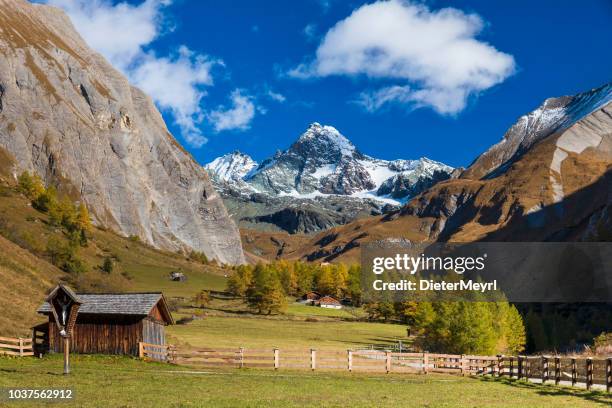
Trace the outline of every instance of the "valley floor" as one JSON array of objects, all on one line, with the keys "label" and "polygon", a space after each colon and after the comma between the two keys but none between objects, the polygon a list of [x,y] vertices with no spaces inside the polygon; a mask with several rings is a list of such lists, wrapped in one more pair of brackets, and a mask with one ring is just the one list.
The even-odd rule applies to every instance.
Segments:
[{"label": "valley floor", "polygon": [[[0,358],[0,390],[8,387],[27,388],[74,388],[74,402],[59,404],[64,407],[234,407],[238,406],[261,407],[297,407],[310,406],[333,407],[473,407],[583,407],[610,406],[612,397],[599,392],[589,392],[561,387],[535,385],[517,381],[503,381],[496,379],[462,377],[430,374],[426,375],[369,375],[341,373],[281,371],[238,369],[224,370],[218,369],[192,370],[160,363],[149,363],[126,357],[88,356],[72,356],[72,375],[63,377],[61,355],[51,355],[42,359],[26,358],[18,359]],[[33,402],[10,403],[0,398],[0,406],[36,407],[42,404]]]}]

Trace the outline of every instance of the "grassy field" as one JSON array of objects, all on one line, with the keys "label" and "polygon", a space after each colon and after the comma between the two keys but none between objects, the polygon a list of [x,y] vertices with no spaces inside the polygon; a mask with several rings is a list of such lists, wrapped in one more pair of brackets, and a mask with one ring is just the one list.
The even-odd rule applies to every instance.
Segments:
[{"label": "grassy field", "polygon": [[293,303],[288,306],[286,313],[288,315],[294,316],[317,317],[329,317],[353,319],[354,318],[364,317],[366,315],[361,308],[353,308],[333,309],[317,307],[312,306],[299,303]]},{"label": "grassy field", "polygon": [[[71,403],[62,403],[57,406],[100,407],[301,407],[307,406],[330,407],[515,407],[570,407],[574,408],[608,406],[612,403],[612,397],[599,392],[589,392],[559,387],[535,385],[517,381],[506,381],[439,375],[401,375],[391,374],[363,375],[355,373],[321,373],[238,369],[194,371],[159,363],[146,363],[131,358],[92,356],[72,356],[72,375],[63,377],[61,357],[56,355],[40,359],[27,358],[19,359],[0,358],[0,388],[12,387],[25,388],[74,388],[75,400]],[[42,405],[38,402],[9,403],[0,399],[1,406],[37,407]]]},{"label": "grassy field", "polygon": [[288,317],[273,317],[269,318],[248,316],[227,317],[223,316],[209,316],[200,320],[196,320],[184,325],[177,325],[168,327],[169,342],[196,347],[237,347],[270,348],[274,347],[285,348],[309,348],[345,350],[352,347],[366,347],[372,344],[388,345],[396,343],[398,339],[407,340],[405,327],[400,325],[332,320],[316,321],[295,320]]}]

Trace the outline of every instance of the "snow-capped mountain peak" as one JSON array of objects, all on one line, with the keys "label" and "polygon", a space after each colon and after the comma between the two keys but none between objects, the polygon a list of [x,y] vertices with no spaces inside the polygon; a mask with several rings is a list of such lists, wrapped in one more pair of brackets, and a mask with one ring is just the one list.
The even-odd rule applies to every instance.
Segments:
[{"label": "snow-capped mountain peak", "polygon": [[355,146],[333,126],[322,125],[317,122],[313,122],[308,128],[298,139],[294,145],[295,147],[300,146],[314,144],[318,145],[334,152],[337,152],[344,156],[352,156],[356,151]]},{"label": "snow-capped mountain peak", "polygon": [[212,176],[223,181],[240,180],[247,176],[253,169],[257,168],[258,164],[248,155],[238,151],[234,151],[217,158],[211,162],[204,166]]},{"label": "snow-capped mountain peak", "polygon": [[425,158],[414,160],[395,160],[391,161],[373,158],[361,153],[350,140],[341,134],[336,128],[314,122],[287,150],[277,152],[274,156],[265,160],[257,168],[251,159],[248,167],[240,166],[235,163],[243,163],[245,155],[239,154],[227,155],[212,162],[205,168],[217,173],[219,179],[239,181],[240,189],[276,196],[290,196],[298,198],[306,198],[329,195],[350,196],[358,198],[366,198],[399,204],[438,181],[448,178],[453,169],[441,163]]}]

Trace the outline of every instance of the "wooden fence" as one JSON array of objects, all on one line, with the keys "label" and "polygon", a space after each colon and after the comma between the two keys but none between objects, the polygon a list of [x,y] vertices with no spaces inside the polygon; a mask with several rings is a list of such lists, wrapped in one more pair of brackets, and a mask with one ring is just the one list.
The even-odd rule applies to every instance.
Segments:
[{"label": "wooden fence", "polygon": [[424,353],[403,353],[373,350],[352,350],[342,351],[307,349],[290,349],[222,348],[218,347],[183,350],[178,350],[172,346],[158,346],[141,343],[141,356],[183,365],[213,367],[288,369],[325,370],[343,370],[359,372],[404,373],[442,373],[462,375],[487,375],[520,379],[536,380],[544,383],[565,384],[574,386],[581,384],[589,390],[595,385],[603,386],[609,393],[612,387],[612,358],[597,359],[593,358],[575,358],[556,356],[489,356]]},{"label": "wooden fence", "polygon": [[162,361],[173,362],[176,360],[176,355],[175,357],[176,350],[174,346],[170,345],[159,345],[139,342],[139,357],[143,359]]},{"label": "wooden fence", "polygon": [[499,368],[498,357],[441,354],[427,353],[408,353],[386,352],[370,350],[352,350],[342,351],[307,349],[288,349],[220,348],[216,347],[190,350],[185,351],[175,350],[173,356],[167,360],[177,364],[200,366],[216,366],[220,367],[292,369],[362,371],[373,372],[421,373],[431,372],[465,374],[496,374]]},{"label": "wooden fence", "polygon": [[607,393],[612,390],[612,358],[583,358],[556,356],[499,356],[499,375],[520,379],[539,380],[544,384],[551,383],[558,385],[562,383],[574,386],[578,384],[584,384],[589,391],[595,385],[605,386]]},{"label": "wooden fence", "polygon": [[33,356],[34,354],[32,346],[32,339],[22,338],[16,338],[0,337],[0,354],[15,356]]}]

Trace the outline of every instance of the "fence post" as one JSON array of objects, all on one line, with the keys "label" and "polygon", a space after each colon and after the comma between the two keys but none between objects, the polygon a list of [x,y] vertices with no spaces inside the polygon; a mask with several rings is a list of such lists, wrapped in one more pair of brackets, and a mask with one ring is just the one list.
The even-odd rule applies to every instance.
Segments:
[{"label": "fence post", "polygon": [[522,358],[519,354],[519,356],[517,356],[517,366],[518,364],[517,371],[517,376],[519,380],[522,378]]},{"label": "fence post", "polygon": [[610,392],[612,388],[612,358],[608,358],[606,361],[606,392]]},{"label": "fence post", "polygon": [[316,368],[316,349],[311,349],[311,369],[314,371]]},{"label": "fence post", "polygon": [[428,353],[426,352],[424,353],[423,354],[423,373],[426,374],[427,374],[428,370]]},{"label": "fence post", "polygon": [[589,356],[586,360],[586,387],[588,391],[592,388],[593,380],[593,362],[592,360]]},{"label": "fence post", "polygon": [[525,357],[526,369],[526,376],[525,376],[528,382],[529,381],[531,377],[531,362],[528,356]]},{"label": "fence post", "polygon": [[503,375],[504,366],[503,361],[504,357],[503,355],[499,355],[497,356],[498,360],[498,365],[497,369],[498,373],[498,377],[502,377]]},{"label": "fence post", "polygon": [[138,354],[139,352],[139,358],[144,358],[144,347],[143,342],[139,342],[139,349]]},{"label": "fence post", "polygon": [[245,348],[241,347],[239,349],[239,367],[242,368],[244,367],[244,349]]},{"label": "fence post", "polygon": [[274,369],[277,370],[279,369],[279,350],[278,348],[274,348]]},{"label": "fence post", "polygon": [[351,372],[352,370],[352,359],[353,361],[352,354],[352,350],[350,349],[347,350],[348,367],[348,371]]},{"label": "fence post", "polygon": [[570,385],[574,386],[576,385],[577,379],[577,365],[576,358],[572,358],[571,361],[571,371],[572,369],[571,375],[572,379],[571,380],[572,384]]},{"label": "fence post", "polygon": [[545,384],[547,380],[549,375],[548,370],[548,358],[543,355],[542,357],[541,355],[542,367],[542,384]]},{"label": "fence post", "polygon": [[555,385],[559,385],[561,378],[561,368],[560,357],[556,356],[554,361],[555,379]]},{"label": "fence post", "polygon": [[20,338],[18,339],[19,345],[19,355],[22,356],[23,356],[23,351],[24,353],[23,348],[24,350],[23,340],[24,339]]},{"label": "fence post", "polygon": [[391,352],[387,351],[385,352],[386,364],[386,371],[388,374],[391,370]]},{"label": "fence post", "polygon": [[463,353],[460,358],[460,371],[462,376],[465,376],[466,370],[466,363],[465,356]]}]

